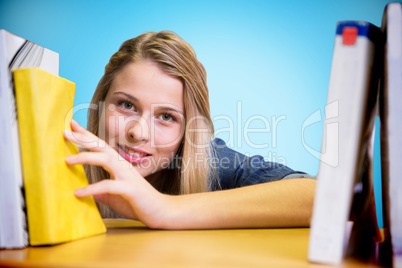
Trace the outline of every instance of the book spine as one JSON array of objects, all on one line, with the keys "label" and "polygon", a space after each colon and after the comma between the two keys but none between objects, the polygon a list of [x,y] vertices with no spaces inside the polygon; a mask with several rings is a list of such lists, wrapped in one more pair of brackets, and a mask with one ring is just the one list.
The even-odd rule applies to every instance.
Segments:
[{"label": "book spine", "polygon": [[402,99],[402,3],[389,3],[385,8],[383,17],[382,28],[386,36],[384,64],[384,73],[383,84],[380,96],[381,143],[382,190],[383,196],[383,212],[385,240],[381,253],[383,265],[391,265],[398,268],[402,267],[402,181],[400,177],[399,167],[402,161],[402,130],[401,126],[402,108],[400,102]]},{"label": "book spine", "polygon": [[354,193],[362,162],[362,142],[364,138],[363,131],[367,128],[369,113],[369,99],[372,98],[373,84],[372,77],[375,52],[375,41],[379,33],[379,29],[369,23],[349,21],[338,23],[336,33],[333,58],[329,85],[322,145],[322,152],[320,162],[310,235],[308,259],[312,262],[331,264],[339,264],[343,259],[348,241],[348,236],[351,226],[348,222]]},{"label": "book spine", "polygon": [[2,29],[0,32],[0,149],[0,239],[0,248],[21,248],[28,245],[28,232],[26,218],[26,212],[24,196],[24,188],[22,176],[17,116],[16,113],[14,90],[9,67],[8,53],[9,49],[7,43],[8,33]]}]

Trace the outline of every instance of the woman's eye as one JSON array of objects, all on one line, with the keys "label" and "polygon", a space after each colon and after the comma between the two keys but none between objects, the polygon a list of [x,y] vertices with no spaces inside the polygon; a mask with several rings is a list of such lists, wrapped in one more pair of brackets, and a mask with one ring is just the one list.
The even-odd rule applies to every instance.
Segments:
[{"label": "woman's eye", "polygon": [[162,114],[160,117],[162,120],[167,122],[171,120],[174,120],[174,117],[172,115],[165,113],[166,114]]},{"label": "woman's eye", "polygon": [[132,103],[128,102],[124,101],[126,102],[122,102],[121,104],[124,109],[130,110],[134,109],[134,105]]}]

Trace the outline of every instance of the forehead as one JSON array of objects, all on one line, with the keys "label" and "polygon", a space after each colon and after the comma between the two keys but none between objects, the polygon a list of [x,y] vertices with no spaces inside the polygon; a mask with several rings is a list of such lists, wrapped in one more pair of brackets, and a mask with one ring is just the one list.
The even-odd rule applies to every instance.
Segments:
[{"label": "forehead", "polygon": [[117,92],[121,92],[134,96],[142,105],[159,104],[171,104],[184,111],[183,96],[183,83],[177,78],[172,77],[166,74],[154,63],[147,61],[144,62],[136,62],[130,63],[123,67],[121,71],[114,78],[108,93],[108,96]]}]

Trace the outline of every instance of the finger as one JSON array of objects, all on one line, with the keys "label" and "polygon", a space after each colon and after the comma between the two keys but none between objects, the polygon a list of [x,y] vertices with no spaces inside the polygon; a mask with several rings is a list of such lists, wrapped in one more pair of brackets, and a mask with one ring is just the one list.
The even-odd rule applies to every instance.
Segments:
[{"label": "finger", "polygon": [[78,122],[73,119],[71,119],[71,127],[73,131],[69,133],[69,130],[65,130],[65,137],[66,135],[69,139],[72,138],[76,138],[73,140],[69,140],[72,142],[76,143],[76,144],[85,148],[90,149],[94,151],[115,151],[108,143],[80,125],[79,124]]},{"label": "finger", "polygon": [[71,128],[73,131],[73,133],[81,133],[81,134],[89,139],[93,139],[95,140],[100,138],[85,128],[80,125],[79,124],[78,122],[73,119],[71,119]]},{"label": "finger", "polygon": [[112,155],[108,153],[104,152],[82,152],[77,154],[68,156],[65,159],[66,163],[70,165],[84,164],[88,164],[92,165],[101,166],[107,171],[115,176],[120,177],[119,175],[120,171],[125,170],[122,165],[131,165],[123,159],[119,159],[119,155],[117,153]]},{"label": "finger", "polygon": [[[95,201],[101,203],[110,207],[114,210],[121,215],[126,218],[134,219],[138,219],[134,212],[132,207],[128,199],[124,196],[119,193],[118,194],[110,193],[104,193],[100,194],[94,194],[92,195]],[[76,189],[75,195],[78,197],[84,197],[88,195],[80,194],[81,189]]]},{"label": "finger", "polygon": [[95,151],[102,152],[100,151],[110,150],[111,148],[106,142],[89,132],[75,132],[68,130],[64,130],[63,134],[66,139],[73,143],[88,149]]},{"label": "finger", "polygon": [[138,218],[134,212],[133,209],[128,201],[124,198],[118,195],[110,194],[100,194],[98,195],[93,195],[94,200],[99,203],[103,204],[110,207],[119,214],[126,218],[137,220],[138,220]]},{"label": "finger", "polygon": [[102,181],[92,184],[89,185],[85,187],[75,190],[74,193],[77,197],[82,197],[94,195],[100,195],[109,194],[125,196],[127,195],[128,188],[125,181],[102,180]]},{"label": "finger", "polygon": [[105,153],[103,152],[80,152],[80,153],[72,155],[65,157],[65,161],[70,165],[82,164],[101,165],[103,165],[111,161],[110,157]]},{"label": "finger", "polygon": [[99,203],[101,203],[105,205],[110,206],[109,204],[109,200],[110,196],[109,194],[96,194],[94,195],[93,196],[94,200]]},{"label": "finger", "polygon": [[83,127],[78,123],[78,122],[73,119],[71,119],[70,126],[71,124],[71,129],[76,132],[81,132],[88,131]]}]

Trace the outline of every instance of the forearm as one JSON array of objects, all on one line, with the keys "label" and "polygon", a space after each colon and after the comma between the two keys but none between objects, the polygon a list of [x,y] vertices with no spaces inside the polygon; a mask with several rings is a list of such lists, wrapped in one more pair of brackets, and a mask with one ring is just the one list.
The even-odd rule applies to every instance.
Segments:
[{"label": "forearm", "polygon": [[222,191],[176,196],[171,196],[167,197],[169,204],[169,211],[166,211],[165,219],[159,222],[157,226],[151,226],[151,227],[167,229],[200,229],[223,228],[284,227],[302,227],[309,226],[312,213],[315,185],[316,181],[313,179],[291,179]]}]

